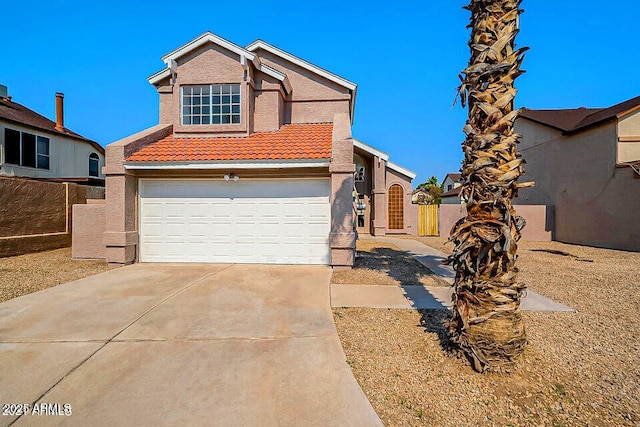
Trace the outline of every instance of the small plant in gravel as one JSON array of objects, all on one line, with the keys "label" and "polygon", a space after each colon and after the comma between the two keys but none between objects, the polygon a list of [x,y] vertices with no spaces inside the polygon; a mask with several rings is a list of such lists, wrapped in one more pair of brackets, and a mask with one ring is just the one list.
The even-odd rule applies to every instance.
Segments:
[{"label": "small plant in gravel", "polygon": [[565,388],[564,385],[560,384],[556,384],[554,387],[554,391],[557,396],[560,397],[564,397],[567,393]]}]

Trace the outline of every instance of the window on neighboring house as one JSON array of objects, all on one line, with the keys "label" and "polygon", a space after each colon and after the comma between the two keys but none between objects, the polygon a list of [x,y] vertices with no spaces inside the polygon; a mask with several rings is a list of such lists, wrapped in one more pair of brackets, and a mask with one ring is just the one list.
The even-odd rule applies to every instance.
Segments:
[{"label": "window on neighboring house", "polygon": [[89,176],[94,177],[98,177],[99,175],[99,156],[95,153],[91,153],[89,157]]},{"label": "window on neighboring house", "polygon": [[447,187],[447,191],[451,191],[453,189],[453,185],[452,184],[448,184]]},{"label": "window on neighboring house", "polygon": [[50,169],[49,139],[41,136],[37,136],[36,154],[37,156],[37,168],[44,169]]},{"label": "window on neighboring house", "polygon": [[18,131],[11,129],[5,128],[5,162],[8,163],[22,166],[43,169],[50,169],[49,138],[25,132]]},{"label": "window on neighboring house", "polygon": [[182,103],[181,111],[182,115],[182,125],[188,125],[233,124],[240,123],[241,116],[240,111],[241,106],[240,95],[240,84],[219,84],[217,85],[190,85],[181,87],[182,93],[181,99]]},{"label": "window on neighboring house", "polygon": [[10,129],[5,129],[5,162],[12,164],[20,165],[20,132]]}]

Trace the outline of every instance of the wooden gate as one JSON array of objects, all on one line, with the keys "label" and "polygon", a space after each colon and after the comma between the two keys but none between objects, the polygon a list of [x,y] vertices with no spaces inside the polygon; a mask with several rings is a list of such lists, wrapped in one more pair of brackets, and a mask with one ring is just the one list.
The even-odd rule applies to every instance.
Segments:
[{"label": "wooden gate", "polygon": [[418,228],[418,236],[438,236],[438,205],[419,205]]}]

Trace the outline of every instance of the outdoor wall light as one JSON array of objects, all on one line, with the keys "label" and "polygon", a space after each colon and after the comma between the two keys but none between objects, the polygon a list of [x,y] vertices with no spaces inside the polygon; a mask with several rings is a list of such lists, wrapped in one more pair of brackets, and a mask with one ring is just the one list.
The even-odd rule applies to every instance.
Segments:
[{"label": "outdoor wall light", "polygon": [[237,182],[239,179],[239,177],[233,173],[228,174],[224,175],[224,180],[227,181],[232,180],[235,182]]}]

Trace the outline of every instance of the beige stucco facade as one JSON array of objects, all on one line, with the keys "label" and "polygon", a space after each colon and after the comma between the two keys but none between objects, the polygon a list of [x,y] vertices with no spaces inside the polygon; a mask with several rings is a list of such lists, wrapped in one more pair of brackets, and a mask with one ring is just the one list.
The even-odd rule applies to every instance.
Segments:
[{"label": "beige stucco facade", "polygon": [[608,120],[577,132],[565,134],[558,130],[520,117],[515,124],[516,131],[523,135],[519,148],[526,162],[524,181],[535,181],[535,187],[521,189],[516,204],[552,206],[555,213],[555,225],[554,240],[570,243],[635,251],[640,250],[640,222],[636,219],[640,208],[640,177],[632,168],[621,165],[621,158],[627,161],[640,160],[640,153],[635,152],[634,143],[628,143],[625,139],[640,139],[640,114],[626,115],[622,120]]},{"label": "beige stucco facade", "polygon": [[617,163],[631,162],[640,160],[640,110],[639,110],[620,118],[618,125],[618,150]]}]

